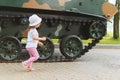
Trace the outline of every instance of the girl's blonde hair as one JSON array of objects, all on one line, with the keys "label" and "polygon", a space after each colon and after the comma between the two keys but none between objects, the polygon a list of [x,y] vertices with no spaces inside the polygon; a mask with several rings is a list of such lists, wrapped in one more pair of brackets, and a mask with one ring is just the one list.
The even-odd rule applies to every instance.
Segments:
[{"label": "girl's blonde hair", "polygon": [[35,28],[35,26],[31,26],[29,27],[22,32],[22,36],[25,37],[27,37],[28,33],[31,28]]}]

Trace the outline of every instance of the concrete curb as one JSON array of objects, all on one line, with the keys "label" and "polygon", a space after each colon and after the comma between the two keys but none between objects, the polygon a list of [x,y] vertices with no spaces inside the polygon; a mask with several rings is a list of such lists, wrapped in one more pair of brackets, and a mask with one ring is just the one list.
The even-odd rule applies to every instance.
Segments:
[{"label": "concrete curb", "polygon": [[93,48],[98,48],[101,49],[99,48],[104,49],[120,49],[120,44],[98,44]]},{"label": "concrete curb", "polygon": [[[97,44],[97,45],[92,48],[99,49],[120,49],[120,44]],[[59,48],[59,44],[55,44],[55,48]]]}]

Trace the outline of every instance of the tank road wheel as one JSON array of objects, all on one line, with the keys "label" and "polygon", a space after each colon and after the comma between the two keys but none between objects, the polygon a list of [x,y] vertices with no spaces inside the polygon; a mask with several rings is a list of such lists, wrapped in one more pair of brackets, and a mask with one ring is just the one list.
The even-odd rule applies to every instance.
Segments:
[{"label": "tank road wheel", "polygon": [[6,36],[8,37],[5,37],[1,39],[0,40],[0,57],[1,55],[2,59],[7,60],[14,60],[18,55],[21,51],[22,50],[20,42],[16,37],[10,36]]},{"label": "tank road wheel", "polygon": [[92,23],[89,29],[90,36],[95,39],[99,39],[103,37],[106,33],[106,27],[103,23],[97,22],[93,22],[95,23]]},{"label": "tank road wheel", "polygon": [[77,36],[73,35],[69,35],[71,36],[68,36],[62,39],[60,43],[60,50],[63,55],[67,58],[74,58],[78,57],[81,53],[83,46],[81,39]]},{"label": "tank road wheel", "polygon": [[37,48],[40,56],[39,59],[41,60],[45,60],[49,58],[53,55],[54,51],[54,45],[52,41],[51,41],[48,37],[46,41],[42,41],[44,45],[42,47],[38,46],[38,48]]}]

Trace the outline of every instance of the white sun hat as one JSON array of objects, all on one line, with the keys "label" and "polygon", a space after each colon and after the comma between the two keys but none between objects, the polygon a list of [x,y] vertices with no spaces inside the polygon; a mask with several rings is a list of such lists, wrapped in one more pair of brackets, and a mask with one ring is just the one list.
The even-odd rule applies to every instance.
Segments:
[{"label": "white sun hat", "polygon": [[29,26],[34,26],[38,24],[42,21],[42,17],[41,19],[38,15],[34,14],[33,15],[29,17]]}]

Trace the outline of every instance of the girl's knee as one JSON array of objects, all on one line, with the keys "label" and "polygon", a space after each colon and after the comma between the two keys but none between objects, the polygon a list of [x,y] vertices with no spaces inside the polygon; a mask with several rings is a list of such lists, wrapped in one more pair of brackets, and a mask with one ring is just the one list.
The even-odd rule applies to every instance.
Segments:
[{"label": "girl's knee", "polygon": [[37,57],[34,57],[35,62],[38,58],[39,60],[39,56],[35,56]]},{"label": "girl's knee", "polygon": [[37,56],[36,59],[39,59],[39,56]]}]

